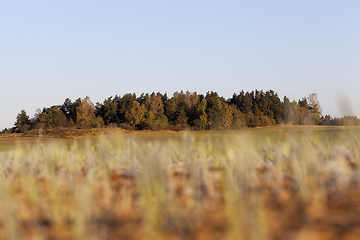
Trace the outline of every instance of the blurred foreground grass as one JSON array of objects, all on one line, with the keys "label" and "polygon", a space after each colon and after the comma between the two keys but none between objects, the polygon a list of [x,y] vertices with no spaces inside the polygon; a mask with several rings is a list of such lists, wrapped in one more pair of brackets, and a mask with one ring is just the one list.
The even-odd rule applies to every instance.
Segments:
[{"label": "blurred foreground grass", "polygon": [[93,140],[44,142],[38,139],[31,143],[17,144],[13,149],[0,153],[0,239],[7,239],[235,239],[357,239],[360,234],[360,180],[359,176],[360,146],[360,136],[357,131],[290,131],[283,128],[275,131],[201,134],[184,133],[172,138],[154,137],[150,140],[145,137],[122,136],[100,137]]}]

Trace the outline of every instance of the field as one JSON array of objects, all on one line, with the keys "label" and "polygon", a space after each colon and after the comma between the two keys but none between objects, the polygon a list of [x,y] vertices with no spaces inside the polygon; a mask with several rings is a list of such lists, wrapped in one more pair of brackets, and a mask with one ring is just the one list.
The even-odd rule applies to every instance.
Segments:
[{"label": "field", "polygon": [[288,127],[261,128],[237,132],[187,133],[169,133],[150,135],[109,135],[88,139],[0,138],[0,239],[172,239],[176,240],[187,239],[227,239],[231,240],[266,239],[357,239],[360,234],[360,132],[358,128],[306,127]]}]

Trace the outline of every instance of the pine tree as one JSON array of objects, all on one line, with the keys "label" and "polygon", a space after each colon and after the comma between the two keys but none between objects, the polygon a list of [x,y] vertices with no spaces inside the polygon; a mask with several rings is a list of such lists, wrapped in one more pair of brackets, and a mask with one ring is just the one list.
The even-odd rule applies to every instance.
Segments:
[{"label": "pine tree", "polygon": [[21,112],[17,115],[15,124],[15,130],[18,132],[25,132],[29,130],[30,128],[30,122],[29,117],[26,112],[25,110],[21,110]]}]

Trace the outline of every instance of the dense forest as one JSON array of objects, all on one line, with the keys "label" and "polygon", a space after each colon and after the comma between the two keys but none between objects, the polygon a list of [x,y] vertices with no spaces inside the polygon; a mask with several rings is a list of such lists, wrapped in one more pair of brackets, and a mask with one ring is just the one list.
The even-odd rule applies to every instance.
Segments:
[{"label": "dense forest", "polygon": [[18,114],[13,128],[3,130],[3,132],[25,132],[32,129],[45,129],[69,127],[84,128],[96,128],[110,126],[133,130],[142,130],[146,129],[153,130],[181,130],[185,129],[202,130],[223,130],[282,124],[303,125],[307,124],[324,125],[360,125],[360,120],[355,116],[346,116],[342,118],[334,118],[329,115],[323,116],[316,92],[297,101],[292,101],[285,96],[282,101],[274,90],[262,91],[255,90],[251,92],[242,92],[233,95],[229,100],[220,96],[215,91],[207,92],[205,95],[187,91],[175,92],[172,97],[160,93],[142,94],[138,97],[134,94],[127,94],[120,96],[109,97],[101,103],[92,103],[89,97],[79,98],[72,102],[68,97],[62,105],[57,105],[37,110],[34,117],[30,118],[24,109]]}]

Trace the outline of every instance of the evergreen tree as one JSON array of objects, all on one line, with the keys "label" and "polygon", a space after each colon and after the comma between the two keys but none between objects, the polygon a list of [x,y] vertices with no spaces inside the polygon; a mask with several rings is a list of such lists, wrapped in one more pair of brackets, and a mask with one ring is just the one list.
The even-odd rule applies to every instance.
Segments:
[{"label": "evergreen tree", "polygon": [[155,93],[153,93],[149,96],[145,97],[145,103],[144,101],[145,109],[145,116],[144,127],[147,128],[154,130],[158,129],[162,129],[168,126],[168,120],[164,114],[164,104],[163,104],[161,96],[155,95]]},{"label": "evergreen tree", "polygon": [[68,98],[66,98],[62,106],[61,105],[61,109],[65,115],[66,119],[67,117],[67,122],[68,126],[71,126],[76,124],[77,118],[77,110],[79,105],[81,101],[81,98],[79,98],[74,102],[73,102]]},{"label": "evergreen tree", "polygon": [[232,107],[233,120],[231,126],[232,129],[239,129],[245,127],[245,114],[240,111],[235,105],[230,105],[231,109]]},{"label": "evergreen tree", "polygon": [[49,108],[43,108],[42,112],[41,113],[36,115],[37,119],[37,121],[36,128],[40,129],[41,128],[49,129],[54,128],[63,127],[67,126],[67,119],[65,114],[64,114],[62,106],[58,106],[54,105]]},{"label": "evergreen tree", "polygon": [[107,98],[109,99],[103,100],[105,101],[101,104],[99,103],[96,104],[96,116],[101,116],[104,121],[104,124],[107,125],[117,122],[117,104],[115,100],[111,97]]},{"label": "evergreen tree", "polygon": [[17,115],[16,120],[15,124],[14,122],[15,127],[15,131],[18,132],[25,132],[29,130],[30,128],[30,122],[29,117],[26,112],[25,110],[21,110],[21,112]]},{"label": "evergreen tree", "polygon": [[221,113],[223,106],[222,101],[216,92],[210,91],[212,92],[207,92],[205,99],[207,103],[207,109],[206,109],[208,124],[209,129],[218,130],[222,129],[222,111]]},{"label": "evergreen tree", "polygon": [[129,94],[124,94],[123,97],[119,98],[117,98],[117,121],[119,125],[126,122],[126,118],[125,116],[126,112],[130,111],[131,106],[132,106],[134,101],[136,101],[136,95],[134,92],[133,94],[127,93]]}]

